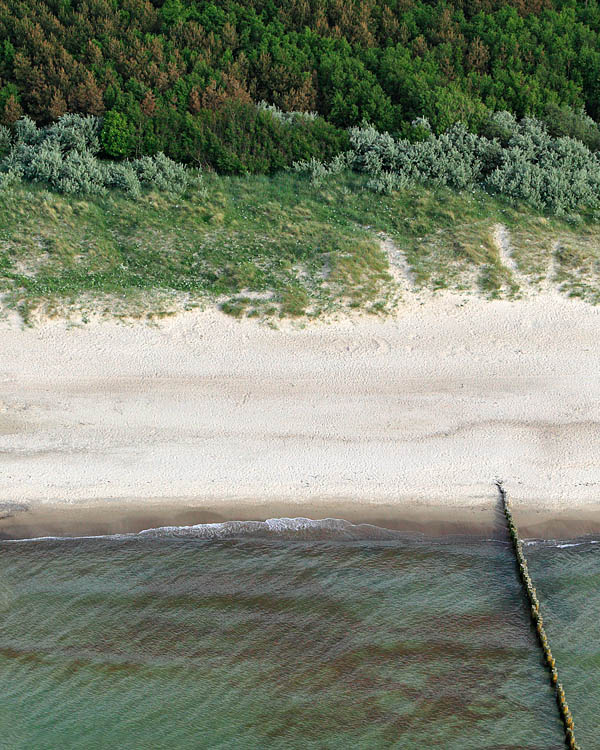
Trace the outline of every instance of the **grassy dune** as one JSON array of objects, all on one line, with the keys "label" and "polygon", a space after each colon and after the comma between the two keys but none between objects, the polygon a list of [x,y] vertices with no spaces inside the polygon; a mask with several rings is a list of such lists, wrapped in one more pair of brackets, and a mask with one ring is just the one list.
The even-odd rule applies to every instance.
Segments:
[{"label": "grassy dune", "polygon": [[77,199],[25,184],[0,194],[0,290],[4,308],[17,309],[27,322],[35,310],[47,315],[98,314],[152,318],[215,300],[229,314],[265,317],[314,316],[348,307],[381,314],[393,309],[401,294],[391,275],[382,233],[406,259],[413,288],[473,290],[490,297],[515,297],[549,285],[593,303],[600,302],[600,223],[591,216],[562,219],[541,216],[526,207],[517,207],[479,192],[461,194],[447,190],[410,190],[383,197],[364,189],[363,177],[349,173],[318,189],[296,173],[283,173],[273,178],[204,176],[205,190],[177,199],[153,192],[134,202],[115,192],[105,198]]}]

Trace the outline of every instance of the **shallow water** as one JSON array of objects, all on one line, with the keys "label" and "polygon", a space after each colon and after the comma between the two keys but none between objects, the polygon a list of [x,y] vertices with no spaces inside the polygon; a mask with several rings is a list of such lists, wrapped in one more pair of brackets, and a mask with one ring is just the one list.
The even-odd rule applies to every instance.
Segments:
[{"label": "shallow water", "polygon": [[[519,585],[510,548],[504,543],[395,539],[295,541],[276,537],[210,540],[166,535],[0,543],[0,680],[4,704],[0,717],[0,743],[3,748],[343,748],[534,749],[563,748],[562,729]],[[593,701],[584,694],[600,682],[597,646],[594,677],[571,639],[580,632],[575,627],[566,639],[559,608],[550,605],[549,636],[557,652],[578,729],[593,718]],[[570,574],[562,553],[535,547],[532,574],[543,568],[547,578],[539,577],[538,590],[549,584],[549,605]],[[594,565],[584,589],[599,588]]]},{"label": "shallow water", "polygon": [[544,618],[544,624],[574,720],[577,740],[581,747],[591,749],[600,747],[600,545],[594,541],[576,544],[553,544],[545,543],[527,546],[525,550],[529,563],[530,574],[535,583]]}]

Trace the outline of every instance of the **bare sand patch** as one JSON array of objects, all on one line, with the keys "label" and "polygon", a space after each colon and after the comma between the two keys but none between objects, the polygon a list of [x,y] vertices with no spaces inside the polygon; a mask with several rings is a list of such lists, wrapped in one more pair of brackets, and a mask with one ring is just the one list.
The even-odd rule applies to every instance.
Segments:
[{"label": "bare sand patch", "polygon": [[485,301],[473,296],[448,294],[403,304],[394,318],[351,317],[304,326],[285,322],[277,331],[250,320],[235,321],[214,310],[187,312],[153,325],[98,321],[80,327],[53,320],[25,330],[10,320],[0,327],[0,502],[26,505],[30,513],[59,508],[106,508],[107,515],[120,506],[179,509],[236,519],[236,509],[259,518],[276,509],[276,514],[319,517],[327,510],[359,520],[395,521],[418,513],[445,513],[449,523],[460,524],[466,509],[485,515],[496,501],[493,479],[502,478],[518,510],[538,514],[538,528],[549,529],[553,518],[593,518],[600,505],[600,357],[600,310],[582,302],[545,294],[516,301]]}]

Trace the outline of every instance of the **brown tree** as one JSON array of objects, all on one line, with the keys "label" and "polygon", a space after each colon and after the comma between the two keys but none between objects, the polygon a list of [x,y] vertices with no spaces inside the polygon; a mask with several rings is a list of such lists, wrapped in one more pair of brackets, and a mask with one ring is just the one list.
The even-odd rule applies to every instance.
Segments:
[{"label": "brown tree", "polygon": [[281,98],[281,102],[283,109],[290,111],[312,111],[316,108],[317,96],[316,85],[315,87],[316,71],[312,75],[306,76],[302,84],[298,88],[293,88]]},{"label": "brown tree", "polygon": [[58,119],[67,112],[67,104],[61,93],[56,88],[51,97],[49,109],[49,114],[52,120],[56,120]]},{"label": "brown tree", "polygon": [[193,114],[198,114],[202,108],[202,100],[200,92],[198,88],[194,87],[190,92],[188,100],[188,110]]},{"label": "brown tree", "polygon": [[150,89],[145,95],[140,105],[141,112],[147,117],[151,117],[154,115],[156,108],[156,100],[154,95]]},{"label": "brown tree", "polygon": [[226,92],[221,88],[217,86],[217,82],[215,80],[211,80],[207,87],[206,87],[202,93],[201,99],[202,107],[213,111],[221,108],[221,107],[228,98]]},{"label": "brown tree", "polygon": [[84,78],[75,88],[69,97],[69,103],[70,107],[73,111],[96,115],[100,115],[105,111],[102,92],[90,72],[86,71]]},{"label": "brown tree", "polygon": [[7,125],[11,125],[23,116],[23,111],[21,106],[13,94],[7,98],[1,118],[3,124]]},{"label": "brown tree", "polygon": [[479,72],[485,72],[490,57],[489,52],[486,46],[478,36],[470,42],[466,59],[467,69]]},{"label": "brown tree", "polygon": [[382,42],[392,41],[396,42],[399,38],[399,29],[400,27],[398,19],[388,5],[384,5],[381,18],[381,32]]}]

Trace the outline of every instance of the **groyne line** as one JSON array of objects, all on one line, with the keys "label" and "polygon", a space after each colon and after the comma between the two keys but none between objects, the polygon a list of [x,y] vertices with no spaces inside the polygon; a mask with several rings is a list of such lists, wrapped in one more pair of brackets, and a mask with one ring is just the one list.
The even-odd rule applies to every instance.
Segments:
[{"label": "groyne line", "polygon": [[524,590],[530,604],[530,614],[537,633],[539,643],[543,653],[545,662],[549,670],[550,680],[554,690],[559,711],[564,726],[566,746],[571,750],[580,750],[575,740],[573,719],[567,703],[564,690],[559,678],[557,667],[545,631],[537,593],[530,577],[526,558],[523,552],[523,546],[518,534],[518,530],[512,516],[511,503],[501,482],[496,482],[508,528],[520,575]]}]

